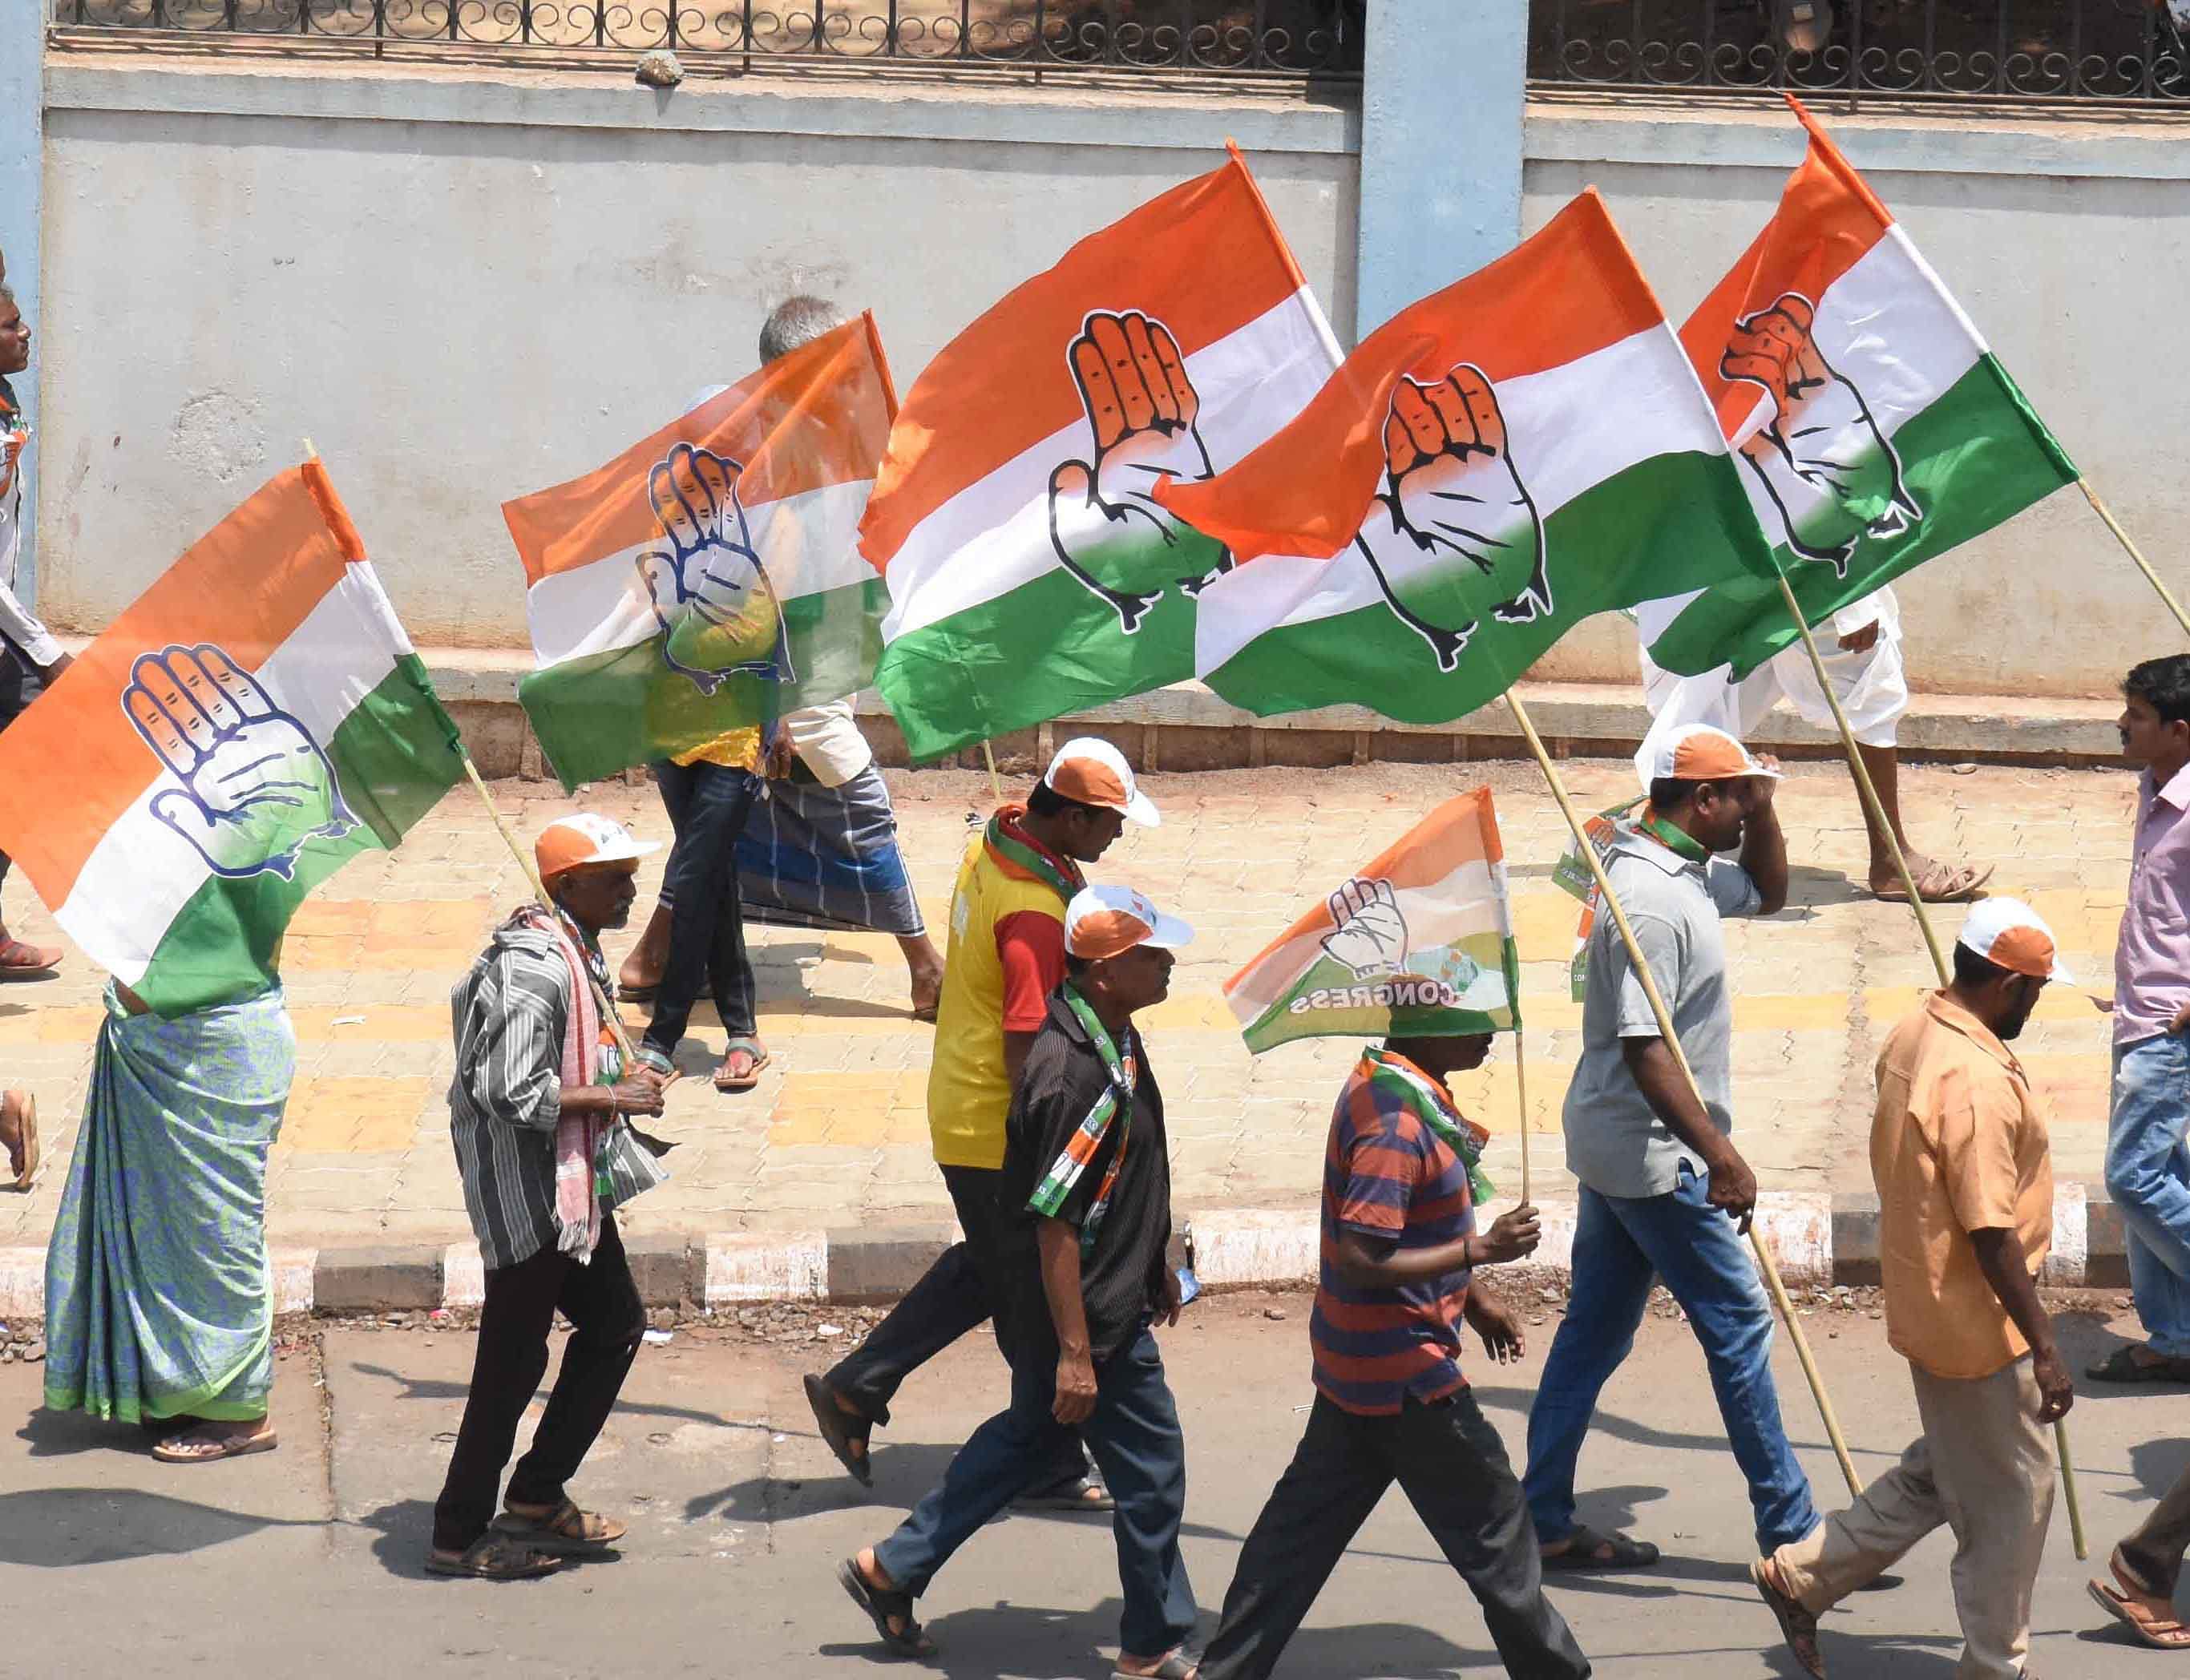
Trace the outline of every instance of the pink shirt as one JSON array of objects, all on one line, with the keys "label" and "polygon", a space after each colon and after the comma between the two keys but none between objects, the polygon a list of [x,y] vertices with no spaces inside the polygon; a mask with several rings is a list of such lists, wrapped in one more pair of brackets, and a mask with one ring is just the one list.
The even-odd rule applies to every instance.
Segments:
[{"label": "pink shirt", "polygon": [[2114,1040],[2119,1045],[2167,1033],[2176,1010],[2190,1000],[2190,767],[2187,767],[2158,790],[2148,770],[2140,779],[2140,798],[2127,901],[2121,925],[2115,965]]}]

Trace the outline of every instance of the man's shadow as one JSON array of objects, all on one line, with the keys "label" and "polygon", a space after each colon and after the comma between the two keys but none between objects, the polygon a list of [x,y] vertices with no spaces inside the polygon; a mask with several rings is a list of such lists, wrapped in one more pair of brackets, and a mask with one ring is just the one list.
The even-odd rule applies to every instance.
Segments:
[{"label": "man's shadow", "polygon": [[92,1487],[55,1487],[0,1494],[0,1565],[62,1568],[190,1553],[273,1528],[324,1528],[319,1520],[258,1516],[138,1490]]}]

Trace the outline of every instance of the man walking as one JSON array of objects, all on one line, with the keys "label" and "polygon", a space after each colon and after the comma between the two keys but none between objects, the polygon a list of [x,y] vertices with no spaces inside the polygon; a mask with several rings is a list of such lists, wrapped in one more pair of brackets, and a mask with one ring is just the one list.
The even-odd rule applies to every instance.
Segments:
[{"label": "man walking", "polygon": [[2113,1584],[2094,1579],[2087,1587],[2097,1604],[2130,1627],[2140,1642],[2156,1649],[2190,1650],[2190,1628],[2177,1617],[2174,1603],[2187,1549],[2190,1551],[2190,1470],[2185,1470],[2142,1524],[2115,1547],[2108,1562]]},{"label": "man walking", "polygon": [[[1647,769],[1648,803],[1636,821],[1618,823],[1605,865],[1701,1092],[1701,1102],[1680,1070],[1612,918],[1599,916],[1587,945],[1582,1053],[1563,1110],[1568,1165],[1580,1182],[1569,1306],[1555,1337],[1529,1419],[1525,1485],[1547,1569],[1643,1568],[1658,1561],[1656,1547],[1576,1525],[1574,1484],[1578,1459],[1601,1388],[1629,1353],[1654,1281],[1660,1279],[1684,1310],[1704,1352],[1733,1454],[1748,1482],[1759,1546],[1765,1550],[1807,1535],[1818,1522],[1807,1479],[1786,1439],[1769,1364],[1772,1311],[1744,1242],[1757,1194],[1754,1175],[1730,1140],[1731,1011],[1721,917],[1773,914],[1784,904],[1788,879],[1784,839],[1772,803],[1778,775],[1721,729],[1694,724],[1670,734]],[[1739,863],[1713,856],[1739,847]]]},{"label": "man walking", "polygon": [[1170,1176],[1162,1101],[1133,1015],[1164,1000],[1177,951],[1193,933],[1132,889],[1099,886],[1078,892],[1065,914],[1066,979],[1049,999],[1009,1112],[996,1202],[1001,1229],[994,1244],[1013,1383],[1010,1406],[982,1425],[955,1457],[944,1479],[888,1539],[839,1565],[839,1580],[894,1652],[926,1656],[936,1649],[913,1617],[913,1605],[959,1547],[1074,1446],[1075,1432],[1092,1448],[1117,1500],[1114,1524],[1123,1600],[1116,1675],[1194,1680],[1194,1665],[1183,1648],[1198,1615],[1177,1543],[1186,1484],[1183,1438],[1151,1325],[1177,1322],[1181,1292],[1165,1255],[1171,1230]]},{"label": "man walking", "polygon": [[2136,665],[2123,682],[2125,707],[2117,724],[2126,758],[2142,768],[2128,895],[2117,945],[2113,1012],[2113,1075],[2105,1180],[2123,1222],[2133,1297],[2147,1342],[2116,1349],[2085,1375],[2107,1382],[2190,1382],[2190,1150],[2184,1136],[2190,1117],[2190,656],[2176,654]]},{"label": "man walking", "polygon": [[1898,1024],[1879,1057],[1870,1161],[1880,1201],[1880,1253],[1890,1345],[1909,1360],[1923,1432],[1894,1467],[1807,1539],[1773,1549],[1750,1570],[1805,1673],[1826,1675],[1816,1635],[1818,1614],[1873,1580],[1943,1524],[1957,1541],[1950,1573],[1965,1647],[1955,1673],[1963,1680],[2003,1680],[2025,1676],[2032,1598],[2051,1512],[2054,1463],[2046,1426],[2068,1413],[2074,1393],[2034,1282],[2051,1240],[2052,1184],[2047,1122],[2010,1049],[2050,979],[2066,980],[2050,928],[2018,900],[1994,897],[1972,910],[1954,951],[1955,979]]},{"label": "man walking", "polygon": [[1540,1240],[1535,1208],[1517,1207],[1478,1234],[1472,1181],[1485,1135],[1458,1113],[1445,1081],[1483,1064],[1492,1046],[1489,1034],[1390,1041],[1364,1053],[1339,1096],[1329,1132],[1322,1203],[1320,1280],[1309,1328],[1316,1397],[1299,1448],[1245,1541],[1217,1630],[1201,1661],[1201,1680],[1265,1680],[1355,1535],[1394,1479],[1478,1601],[1507,1674],[1529,1680],[1579,1680],[1592,1672],[1560,1614],[1547,1602],[1527,1507],[1500,1439],[1472,1395],[1459,1364],[1463,1318],[1499,1363],[1522,1357],[1523,1333],[1504,1305],[1473,1286],[1473,1268],[1523,1259]]},{"label": "man walking", "polygon": [[[1153,827],[1160,815],[1115,746],[1086,736],[1061,746],[1025,805],[1005,805],[968,845],[957,877],[927,1102],[933,1144],[965,1238],[944,1253],[865,1342],[825,1376],[808,1376],[805,1388],[822,1435],[853,1475],[871,1486],[871,1428],[889,1422],[889,1402],[907,1375],[992,1315],[1000,1296],[1000,1239],[1018,1210],[999,1198],[1005,1193],[1006,1122],[1021,1069],[1049,1013],[1048,999],[1065,974],[1065,907],[1085,884],[1079,865],[1099,860],[1131,820]],[[1055,1473],[1036,1483],[1028,1502],[1043,1508],[1109,1510],[1102,1488],[1086,1479],[1076,1447],[1056,1446]],[[1000,1347],[1009,1359],[1008,1325],[998,1324]]]},{"label": "man walking", "polygon": [[[599,1552],[626,1533],[624,1524],[579,1509],[565,1491],[609,1416],[644,1336],[646,1319],[618,1233],[613,1210],[665,1178],[622,1117],[661,1113],[661,1086],[646,1070],[625,1070],[599,1000],[612,996],[598,934],[628,921],[638,859],[656,849],[604,817],[586,814],[552,822],[536,842],[536,866],[556,911],[530,904],[506,921],[452,996],[457,1069],[451,1091],[452,1144],[485,1269],[485,1292],[471,1389],[435,1516],[426,1567],[432,1573],[506,1581],[550,1572],[562,1554]],[[531,1447],[511,1475],[502,1517],[494,1516],[496,1491],[520,1422],[547,1365],[548,1337],[559,1309],[574,1328]]]}]

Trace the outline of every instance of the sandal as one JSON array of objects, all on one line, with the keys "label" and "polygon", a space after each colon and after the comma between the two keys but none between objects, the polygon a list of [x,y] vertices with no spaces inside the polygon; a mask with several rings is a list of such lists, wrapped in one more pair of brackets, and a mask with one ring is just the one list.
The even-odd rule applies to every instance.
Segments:
[{"label": "sandal", "polygon": [[[901,1590],[880,1588],[867,1581],[854,1557],[840,1562],[837,1572],[838,1581],[855,1603],[871,1617],[877,1635],[888,1647],[902,1656],[926,1657],[934,1655],[938,1649],[913,1617],[913,1595]],[[889,1624],[894,1617],[903,1622],[902,1629],[893,1629]]]},{"label": "sandal", "polygon": [[1198,1660],[1190,1655],[1182,1645],[1167,1653],[1155,1668],[1138,1673],[1114,1666],[1110,1680],[1194,1680],[1198,1672]]},{"label": "sandal", "polygon": [[[713,1077],[716,1090],[727,1094],[750,1091],[758,1084],[761,1071],[770,1063],[770,1056],[757,1038],[740,1035],[729,1040],[723,1060]],[[734,1070],[735,1059],[742,1054],[748,1059],[742,1072]]]},{"label": "sandal", "polygon": [[[1991,878],[1996,866],[1981,869],[1934,861],[1931,868],[1915,880],[1919,898],[1926,904],[1950,904],[1970,901]],[[1898,880],[1886,887],[1874,889],[1874,897],[1881,903],[1907,904],[1908,894]]]},{"label": "sandal", "polygon": [[2130,1629],[2140,1642],[2152,1648],[2168,1650],[2190,1649],[2190,1629],[2179,1621],[2158,1618],[2139,1603],[2113,1586],[2095,1579],[2087,1581],[2087,1590],[2096,1603]]},{"label": "sandal", "polygon": [[161,1439],[151,1447],[151,1456],[159,1461],[180,1464],[205,1463],[273,1450],[279,1445],[278,1433],[269,1427],[251,1435],[214,1434],[200,1426]]},{"label": "sandal", "polygon": [[1019,1496],[1012,1501],[1013,1509],[1030,1513],[1081,1513],[1103,1515],[1115,1512],[1115,1501],[1104,1484],[1084,1474],[1070,1481],[1060,1483],[1049,1489]]},{"label": "sandal", "polygon": [[28,1193],[40,1163],[41,1155],[36,1094],[20,1089],[10,1089],[0,1094],[0,1121],[12,1115],[15,1122],[13,1136],[7,1149],[14,1189]]},{"label": "sandal", "polygon": [[510,1581],[539,1578],[561,1569],[564,1561],[490,1530],[458,1555],[430,1549],[423,1565],[428,1574],[493,1581]]},{"label": "sandal", "polygon": [[2190,1359],[2157,1357],[2151,1360],[2139,1360],[2135,1356],[2135,1345],[2118,1348],[2103,1360],[2085,1369],[2085,1375],[2090,1380],[2119,1384],[2190,1382]]},{"label": "sandal", "polygon": [[4,937],[4,942],[0,942],[0,980],[41,979],[48,977],[62,958],[63,953],[59,948],[36,947],[12,937]]},{"label": "sandal", "polygon": [[1569,1530],[1566,1548],[1556,1553],[1541,1554],[1541,1568],[1544,1572],[1614,1572],[1653,1567],[1660,1560],[1660,1549],[1653,1543],[1635,1541],[1621,1534],[1605,1535],[1581,1524]]},{"label": "sandal", "polygon": [[537,1551],[565,1555],[595,1554],[614,1545],[629,1532],[627,1524],[584,1511],[566,1496],[551,1511],[532,1517],[508,1508],[493,1520],[491,1530]]},{"label": "sandal", "polygon": [[1760,1559],[1750,1564],[1748,1574],[1760,1597],[1774,1615],[1789,1649],[1797,1665],[1814,1680],[1824,1680],[1827,1671],[1817,1641],[1818,1617],[1775,1584],[1767,1572],[1767,1560]]},{"label": "sandal", "polygon": [[848,1473],[867,1488],[874,1486],[869,1444],[872,1423],[844,1412],[824,1377],[808,1373],[803,1379],[803,1388],[816,1422],[818,1433]]}]

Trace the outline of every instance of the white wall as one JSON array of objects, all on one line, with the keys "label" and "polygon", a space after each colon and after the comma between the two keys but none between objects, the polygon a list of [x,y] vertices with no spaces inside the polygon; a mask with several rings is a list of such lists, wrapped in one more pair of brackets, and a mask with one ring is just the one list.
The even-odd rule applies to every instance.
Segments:
[{"label": "white wall", "polygon": [[406,623],[422,643],[525,645],[522,577],[498,512],[500,502],[588,469],[675,415],[695,389],[748,372],[766,306],[796,289],[875,307],[900,389],[964,323],[1079,237],[1222,158],[1227,134],[1242,142],[1308,275],[1338,322],[1353,318],[1357,121],[1347,112],[1251,101],[1017,94],[929,85],[810,94],[697,83],[667,96],[602,77],[565,81],[169,71],[58,64],[48,70],[41,608],[61,627],[92,629],[130,599],[194,536],[312,440],[326,460]]}]

